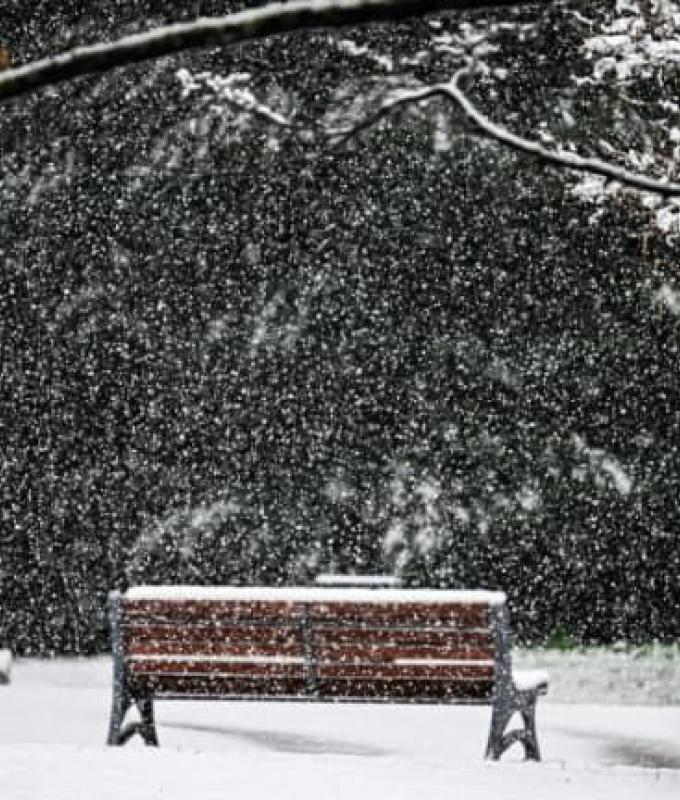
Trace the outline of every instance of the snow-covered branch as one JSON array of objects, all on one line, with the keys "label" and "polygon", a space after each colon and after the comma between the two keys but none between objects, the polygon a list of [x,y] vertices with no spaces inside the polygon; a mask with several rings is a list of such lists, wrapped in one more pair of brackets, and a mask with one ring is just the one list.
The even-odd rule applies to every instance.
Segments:
[{"label": "snow-covered branch", "polygon": [[528,3],[517,0],[295,0],[294,2],[276,3],[220,17],[206,18],[160,27],[150,31],[125,37],[113,42],[81,47],[3,72],[0,76],[0,99],[7,99],[29,93],[39,88],[91,74],[107,72],[117,67],[175,54],[189,49],[220,45],[225,47],[272,36],[305,30],[338,28],[382,22],[396,22],[413,17],[420,17],[444,11],[461,11],[492,7],[529,5],[544,6],[556,5],[556,0],[532,0]]},{"label": "snow-covered branch", "polygon": [[597,175],[627,187],[668,197],[680,197],[680,183],[657,180],[598,159],[582,157],[572,152],[550,149],[537,142],[517,135],[485,116],[472,102],[459,86],[461,78],[469,74],[469,69],[461,70],[449,81],[412,90],[401,91],[382,104],[376,112],[352,126],[330,130],[328,134],[338,142],[343,142],[374,125],[400,107],[417,104],[435,97],[442,97],[454,103],[463,113],[465,120],[473,125],[477,132],[514,150],[551,165]]},{"label": "snow-covered branch", "polygon": [[[206,18],[161,27],[110,42],[81,47],[22,66],[5,70],[0,75],[0,100],[14,98],[47,86],[86,75],[106,72],[117,67],[179,53],[187,49],[218,45],[229,47],[246,42],[303,30],[330,29],[384,22],[396,22],[411,17],[421,17],[444,11],[463,11],[495,7],[513,7],[523,5],[522,0],[295,0],[287,3],[277,3],[220,17]],[[665,197],[680,197],[680,185],[668,179],[659,180],[610,162],[583,156],[555,145],[551,147],[513,133],[484,115],[460,88],[460,77],[469,70],[462,70],[450,81],[412,90],[404,90],[393,96],[372,115],[352,127],[333,131],[334,136],[343,139],[356,134],[401,106],[419,103],[435,96],[443,97],[457,106],[466,121],[479,133],[517,151],[558,167],[571,169],[601,177],[606,181]],[[257,101],[247,89],[224,84],[219,87],[222,102],[244,109],[282,127],[291,127],[290,121]],[[623,37],[618,30],[603,38],[593,38],[589,43],[591,50],[606,53],[595,71],[595,80],[611,69],[618,74],[622,68],[609,51],[620,49]],[[559,4],[559,0],[535,0],[526,4],[546,7]],[[626,52],[627,64],[637,62]]]}]

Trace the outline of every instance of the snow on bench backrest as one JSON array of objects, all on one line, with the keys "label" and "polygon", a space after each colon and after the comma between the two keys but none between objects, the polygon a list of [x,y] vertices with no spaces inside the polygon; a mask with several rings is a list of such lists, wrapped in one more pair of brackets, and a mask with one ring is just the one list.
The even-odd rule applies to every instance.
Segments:
[{"label": "snow on bench backrest", "polygon": [[292,602],[326,602],[345,601],[361,603],[429,603],[503,605],[506,600],[504,592],[480,590],[382,589],[331,587],[280,587],[234,586],[206,587],[198,586],[140,586],[129,589],[124,596],[126,601],[179,601],[183,600],[198,601],[269,601]]}]

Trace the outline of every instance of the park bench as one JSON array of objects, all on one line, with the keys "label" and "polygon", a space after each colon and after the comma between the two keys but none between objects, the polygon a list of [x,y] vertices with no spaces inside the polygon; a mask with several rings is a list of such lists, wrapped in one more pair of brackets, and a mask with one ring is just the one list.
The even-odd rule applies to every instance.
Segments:
[{"label": "park bench", "polygon": [[[548,690],[545,673],[513,674],[505,596],[501,593],[387,589],[223,587],[134,587],[123,594],[111,593],[110,608],[114,668],[113,699],[108,745],[122,745],[137,732],[148,746],[159,744],[153,713],[155,699],[295,700],[340,702],[479,703],[493,707],[486,756],[497,760],[514,742],[521,742],[527,759],[540,760],[535,723],[536,698]],[[520,716],[522,727],[506,730],[515,712]],[[125,716],[136,705],[139,721],[125,723]]]}]

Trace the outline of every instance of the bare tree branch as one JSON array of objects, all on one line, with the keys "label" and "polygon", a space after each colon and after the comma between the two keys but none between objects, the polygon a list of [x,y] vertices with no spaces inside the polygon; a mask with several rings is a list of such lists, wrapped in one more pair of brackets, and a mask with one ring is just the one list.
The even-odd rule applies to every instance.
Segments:
[{"label": "bare tree branch", "polygon": [[161,27],[150,31],[125,37],[113,42],[81,47],[0,73],[0,100],[19,96],[43,87],[90,74],[106,72],[118,67],[174,54],[193,48],[220,45],[227,47],[254,40],[303,30],[339,28],[381,22],[394,22],[445,11],[461,11],[492,7],[511,7],[525,5],[548,6],[557,4],[557,0],[452,0],[294,0],[293,2],[277,3],[220,17],[208,18]]},{"label": "bare tree branch", "polygon": [[385,102],[376,112],[353,126],[329,131],[328,135],[340,144],[368,129],[400,107],[416,104],[437,96],[453,101],[463,112],[467,121],[472,123],[483,136],[497,141],[518,152],[535,157],[539,160],[552,165],[598,175],[627,187],[668,197],[680,197],[680,183],[667,182],[629,171],[622,167],[595,158],[586,158],[570,152],[551,150],[536,142],[516,135],[489,119],[476,107],[459,86],[460,78],[470,74],[468,68],[458,72],[450,81],[401,92],[395,97]]},{"label": "bare tree branch", "polygon": [[[215,45],[232,46],[253,40],[305,30],[337,28],[381,22],[393,22],[445,11],[460,11],[494,7],[512,7],[529,4],[545,7],[558,4],[560,0],[534,0],[531,4],[518,0],[294,0],[287,3],[277,3],[220,17],[198,19],[192,22],[180,23],[125,37],[113,42],[81,47],[20,67],[8,69],[0,73],[0,100],[14,98],[47,86],[86,75],[106,72],[118,67],[179,53],[185,50]],[[416,103],[437,95],[453,101],[482,134],[511,148],[553,165],[598,175],[632,188],[668,197],[680,195],[680,184],[655,180],[606,162],[562,151],[549,150],[537,142],[522,138],[493,122],[476,108],[458,85],[462,73],[458,73],[451,81],[402,94],[386,103],[369,119],[346,131],[336,131],[335,135],[345,139],[368,127],[401,105]],[[264,109],[255,103],[251,110],[262,114]],[[277,115],[276,123],[287,125],[291,123]]]},{"label": "bare tree branch", "polygon": [[386,101],[372,114],[353,125],[340,128],[331,128],[326,131],[327,135],[337,147],[356,137],[361,133],[373,127],[380,121],[389,116],[400,107],[414,105],[437,96],[445,96],[443,89],[444,84],[432,84],[413,90],[400,90],[396,96]]}]

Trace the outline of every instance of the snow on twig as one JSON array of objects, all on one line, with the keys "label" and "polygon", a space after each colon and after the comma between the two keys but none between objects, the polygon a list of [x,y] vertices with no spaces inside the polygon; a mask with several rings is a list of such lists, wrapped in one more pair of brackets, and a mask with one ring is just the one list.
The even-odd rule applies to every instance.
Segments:
[{"label": "snow on twig", "polygon": [[459,86],[461,78],[470,74],[470,69],[462,69],[449,81],[411,90],[403,90],[388,100],[373,114],[352,126],[328,131],[329,137],[340,144],[368,129],[400,107],[417,104],[435,97],[441,97],[454,102],[463,113],[467,121],[473,124],[479,133],[516,151],[533,157],[545,163],[582,172],[598,175],[623,186],[668,197],[680,197],[680,184],[652,178],[599,159],[583,157],[575,153],[549,149],[539,143],[515,134],[485,116],[472,102]]},{"label": "snow on twig", "polygon": [[251,78],[247,73],[223,76],[208,72],[192,74],[185,67],[177,71],[176,76],[182,86],[183,96],[200,88],[202,82],[222,102],[238,110],[249,112],[281,127],[290,128],[293,124],[291,120],[259,101],[245,84]]}]

